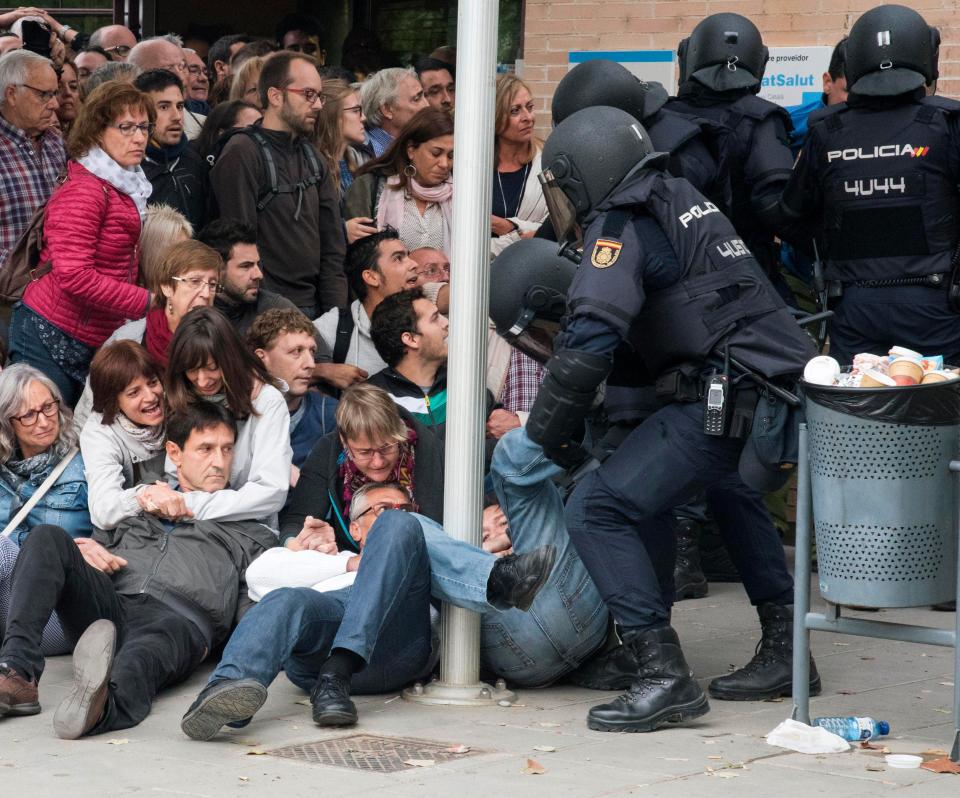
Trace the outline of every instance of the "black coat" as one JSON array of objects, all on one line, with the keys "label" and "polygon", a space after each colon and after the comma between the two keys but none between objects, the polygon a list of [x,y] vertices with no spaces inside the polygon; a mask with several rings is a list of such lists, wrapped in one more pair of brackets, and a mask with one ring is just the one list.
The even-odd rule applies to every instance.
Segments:
[{"label": "black coat", "polygon": [[186,146],[178,157],[169,157],[151,147],[147,156],[142,163],[142,168],[154,188],[147,204],[152,205],[165,204],[180,212],[189,220],[195,231],[199,231],[207,221],[208,179],[209,167],[192,146]]}]

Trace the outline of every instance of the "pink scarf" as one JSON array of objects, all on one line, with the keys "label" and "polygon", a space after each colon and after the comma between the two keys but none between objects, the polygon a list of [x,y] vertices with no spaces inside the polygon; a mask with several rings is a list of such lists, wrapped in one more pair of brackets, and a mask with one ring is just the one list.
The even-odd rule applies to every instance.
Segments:
[{"label": "pink scarf", "polygon": [[431,203],[439,204],[443,220],[444,252],[452,261],[452,233],[453,185],[452,179],[433,187],[424,187],[413,179],[408,179],[408,186],[406,190],[397,188],[399,184],[399,176],[389,177],[385,187],[380,196],[377,212],[377,228],[382,229],[388,225],[400,230],[408,197]]}]

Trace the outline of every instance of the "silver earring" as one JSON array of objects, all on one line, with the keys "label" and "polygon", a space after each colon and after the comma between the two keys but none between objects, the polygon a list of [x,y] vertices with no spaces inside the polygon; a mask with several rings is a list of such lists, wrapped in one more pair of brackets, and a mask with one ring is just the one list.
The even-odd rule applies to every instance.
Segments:
[{"label": "silver earring", "polygon": [[411,163],[409,163],[404,167],[403,172],[407,177],[412,178],[416,176],[417,172],[416,167]]}]

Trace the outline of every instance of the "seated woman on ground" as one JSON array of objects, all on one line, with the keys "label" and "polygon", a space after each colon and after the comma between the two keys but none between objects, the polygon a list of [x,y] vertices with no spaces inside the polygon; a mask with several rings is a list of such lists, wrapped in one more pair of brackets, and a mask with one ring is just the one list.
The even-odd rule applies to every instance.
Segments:
[{"label": "seated woman on ground", "polygon": [[[232,324],[216,309],[203,307],[190,311],[180,323],[171,341],[165,383],[169,412],[178,412],[192,402],[211,401],[225,404],[237,419],[238,429],[230,478],[230,488],[212,493],[186,493],[186,504],[198,520],[224,520],[259,518],[276,530],[276,515],[284,505],[292,478],[292,454],[289,431],[290,415],[283,395],[256,356],[245,347]],[[168,475],[174,470],[168,461]]]},{"label": "seated woman on ground", "polygon": [[[70,458],[67,466],[27,515],[15,528],[0,535],[0,631],[4,628],[11,595],[11,580],[20,545],[35,527],[46,524],[58,525],[76,539],[81,547],[90,543],[91,521],[87,506],[87,485],[84,475],[84,461],[76,450],[77,440],[70,409],[64,405],[57,385],[39,370],[25,364],[16,364],[0,372],[0,521],[5,529],[64,458]],[[43,655],[48,656],[68,653],[72,648],[55,614],[48,622],[43,634]]]}]

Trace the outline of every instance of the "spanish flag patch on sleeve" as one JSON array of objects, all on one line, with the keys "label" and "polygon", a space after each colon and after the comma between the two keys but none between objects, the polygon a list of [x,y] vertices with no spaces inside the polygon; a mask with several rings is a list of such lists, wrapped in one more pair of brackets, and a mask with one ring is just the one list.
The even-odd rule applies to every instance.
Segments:
[{"label": "spanish flag patch on sleeve", "polygon": [[603,238],[596,240],[591,256],[591,262],[593,266],[599,269],[605,269],[615,264],[619,257],[623,244],[618,241]]}]

